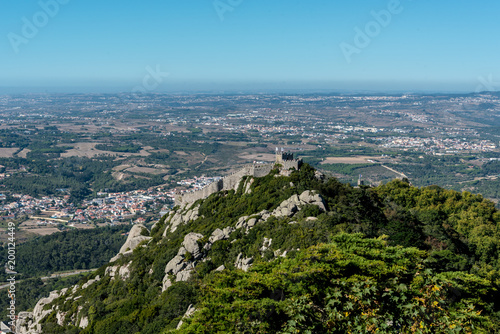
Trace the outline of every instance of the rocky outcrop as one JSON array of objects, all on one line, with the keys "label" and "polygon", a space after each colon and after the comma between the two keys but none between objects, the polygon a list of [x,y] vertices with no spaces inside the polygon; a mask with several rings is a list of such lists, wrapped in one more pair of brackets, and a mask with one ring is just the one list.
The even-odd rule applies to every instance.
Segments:
[{"label": "rocky outcrop", "polygon": [[[44,310],[45,305],[52,303],[56,299],[67,292],[68,289],[63,289],[59,291],[52,291],[49,296],[50,297],[40,299],[34,308],[33,312],[20,312],[16,324],[16,333],[21,334],[37,334],[41,333],[41,325],[40,323],[43,318],[55,310],[52,308]],[[61,312],[57,312],[56,315],[57,322],[60,326],[64,323],[65,313]]]},{"label": "rocky outcrop", "polygon": [[248,271],[249,267],[250,268],[254,261],[253,258],[244,258],[242,253],[240,253],[237,258],[235,263],[235,267],[244,271]]},{"label": "rocky outcrop", "polygon": [[79,327],[84,329],[89,326],[89,321],[88,317],[84,316],[86,317],[82,317],[79,323]]},{"label": "rocky outcrop", "polygon": [[313,191],[307,190],[302,193],[299,197],[300,201],[305,204],[309,204],[318,206],[322,211],[326,211],[326,209],[325,204],[323,199],[320,195]]},{"label": "rocky outcrop", "polygon": [[[191,303],[188,308],[186,312],[183,317],[183,319],[188,318],[192,316],[196,310],[196,309]],[[183,323],[183,320],[181,320],[178,324],[176,328],[176,329],[180,329]]]},{"label": "rocky outcrop", "polygon": [[240,217],[236,224],[236,229],[244,228],[247,232],[254,227],[257,223],[265,221],[271,216],[270,212],[266,210],[264,210],[252,216],[244,216]]},{"label": "rocky outcrop", "polygon": [[265,253],[271,247],[272,243],[272,238],[268,238],[264,237],[263,244],[263,245],[260,249],[260,250],[263,256],[264,255],[264,251]]},{"label": "rocky outcrop", "polygon": [[168,217],[167,216],[167,221],[169,221],[169,224],[162,235],[165,237],[168,231],[173,232],[177,229],[180,225],[188,223],[190,221],[198,219],[199,215],[199,210],[200,206],[199,205],[190,208],[186,211],[181,209],[174,212]]},{"label": "rocky outcrop", "polygon": [[122,247],[117,255],[110,260],[111,263],[117,260],[122,256],[132,253],[135,248],[142,242],[146,240],[150,240],[151,238],[150,236],[146,236],[143,234],[149,234],[148,230],[143,224],[138,224],[133,226],[128,236],[126,241]]},{"label": "rocky outcrop", "polygon": [[168,262],[165,269],[165,275],[163,281],[162,291],[164,291],[173,284],[169,276],[170,275],[175,276],[175,282],[186,281],[190,278],[192,270],[193,270],[196,264],[196,260],[200,260],[202,253],[202,249],[197,241],[203,237],[203,235],[196,233],[189,233],[184,239],[182,245],[177,254],[173,259]]},{"label": "rocky outcrop", "polygon": [[16,322],[16,333],[21,334],[28,334],[32,333],[35,334],[39,333],[34,329],[36,325],[34,324],[33,313],[31,312],[21,312],[18,314],[18,318]]},{"label": "rocky outcrop", "polygon": [[110,276],[112,280],[118,278],[118,277],[123,280],[128,279],[130,276],[130,266],[133,262],[131,260],[127,265],[123,266],[111,266],[107,267],[105,271],[105,275]]},{"label": "rocky outcrop", "polygon": [[291,217],[301,210],[305,205],[316,205],[323,211],[327,211],[323,199],[320,195],[313,191],[305,191],[299,195],[295,194],[280,204],[276,209],[271,212],[264,210],[252,216],[243,216],[239,218],[236,224],[236,229],[245,229],[247,233],[257,224],[266,221],[270,216],[274,216],[278,218]]},{"label": "rocky outcrop", "polygon": [[227,227],[222,230],[220,229],[216,229],[209,238],[208,242],[204,245],[204,249],[206,250],[210,250],[213,244],[218,241],[222,240],[226,240],[229,239],[231,233],[235,231],[235,229],[231,227]]},{"label": "rocky outcrop", "polygon": [[316,170],[315,173],[315,178],[320,181],[323,181],[325,179],[325,175],[322,173]]},{"label": "rocky outcrop", "polygon": [[251,185],[253,184],[254,180],[255,179],[251,178],[250,179],[246,181],[244,190],[244,194],[250,194],[252,192]]},{"label": "rocky outcrop", "polygon": [[198,244],[198,240],[204,237],[202,236],[204,235],[197,233],[188,233],[184,238],[182,245],[184,247],[185,251],[189,252],[193,257],[195,259],[199,259],[201,255],[200,245]]},{"label": "rocky outcrop", "polygon": [[101,279],[99,275],[97,276],[93,279],[88,280],[87,282],[83,284],[81,288],[84,289],[85,289],[91,285],[92,284],[97,282]]},{"label": "rocky outcrop", "polygon": [[271,214],[279,218],[284,217],[292,217],[296,213],[301,210],[302,207],[306,205],[315,205],[319,207],[321,211],[326,211],[326,209],[323,198],[318,194],[312,191],[308,190],[299,195],[294,195],[289,198],[281,203]]}]

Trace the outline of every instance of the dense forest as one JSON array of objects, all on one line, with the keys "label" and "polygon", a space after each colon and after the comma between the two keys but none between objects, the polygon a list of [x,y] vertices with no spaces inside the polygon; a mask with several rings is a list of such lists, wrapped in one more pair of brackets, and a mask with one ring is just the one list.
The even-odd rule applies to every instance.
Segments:
[{"label": "dense forest", "polygon": [[[130,226],[123,225],[115,227],[107,227],[83,230],[79,229],[74,229],[45,236],[42,236],[24,243],[16,245],[16,270],[19,272],[18,279],[24,279],[34,277],[39,277],[48,274],[62,271],[97,268],[103,265],[112,257],[116,255],[126,239],[125,233],[130,229]],[[7,259],[7,247],[0,246],[0,253],[2,258]],[[3,271],[0,275],[0,282],[5,282],[7,276]]]},{"label": "dense forest", "polygon": [[[55,310],[44,320],[43,327],[46,333],[202,333],[398,333],[496,333],[500,327],[500,270],[499,252],[500,240],[500,215],[493,203],[480,196],[443,189],[436,186],[417,188],[398,180],[379,187],[354,187],[338,182],[335,178],[322,179],[310,165],[305,164],[289,177],[280,176],[276,170],[266,177],[252,179],[250,189],[244,189],[242,182],[237,190],[219,192],[199,202],[199,217],[179,226],[175,231],[165,230],[171,225],[173,215],[163,217],[151,231],[152,240],[147,247],[137,247],[132,254],[117,261],[114,265],[127,266],[131,271],[129,279],[113,279],[105,274],[106,265],[88,278],[101,277],[100,281],[77,293],[81,298],[75,299],[66,294],[53,302],[66,316],[62,327],[56,324]],[[311,189],[324,199],[325,211],[314,205],[306,205],[292,216],[277,217],[273,216],[247,230],[238,227],[227,239],[215,241],[210,248],[201,247],[217,228],[235,227],[241,216],[254,217],[263,210],[274,211],[284,200]],[[189,280],[176,282],[162,293],[162,285],[166,264],[175,257],[186,235],[192,232],[201,233],[204,237],[198,240],[203,261],[193,261],[193,254],[185,253],[184,260],[194,264],[194,271]],[[253,259],[253,266],[246,272],[235,268],[235,263],[240,256]],[[75,327],[70,319],[76,317],[88,317],[89,325],[84,329]],[[191,318],[182,317],[190,304],[197,310]],[[264,248],[263,244],[270,239],[273,245]],[[184,324],[180,329],[175,329],[182,318]],[[174,208],[180,213],[186,209]]]},{"label": "dense forest", "polygon": [[[116,255],[126,238],[125,234],[131,226],[119,226],[84,230],[70,230],[34,239],[22,244],[17,244],[16,249],[17,291],[18,310],[27,310],[33,308],[38,300],[48,296],[51,291],[68,287],[75,284],[85,276],[79,275],[63,278],[55,278],[44,281],[40,278],[57,272],[97,268],[108,262],[110,258]],[[0,301],[0,319],[6,320],[8,299],[3,297]],[[7,259],[7,247],[0,246],[0,254],[3,259]],[[3,270],[0,274],[0,282],[5,282],[9,276]]]}]

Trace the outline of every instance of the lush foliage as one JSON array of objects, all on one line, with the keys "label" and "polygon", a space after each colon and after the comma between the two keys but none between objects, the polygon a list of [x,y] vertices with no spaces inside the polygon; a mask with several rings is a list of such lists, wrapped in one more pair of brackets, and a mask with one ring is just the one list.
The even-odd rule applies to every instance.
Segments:
[{"label": "lush foliage", "polygon": [[[214,333],[218,332],[235,333],[348,333],[402,332],[407,333],[459,333],[496,328],[486,318],[481,316],[482,311],[459,285],[452,278],[434,274],[424,266],[425,253],[414,248],[388,247],[382,239],[364,239],[359,235],[340,234],[335,236],[330,244],[314,246],[300,253],[293,259],[285,259],[255,266],[249,273],[232,270],[208,276],[201,284],[200,308],[179,333]],[[472,281],[485,291],[490,287],[486,281],[464,275],[464,279]],[[494,299],[477,293],[481,299]]]},{"label": "lush foliage", "polygon": [[[97,268],[108,262],[110,258],[117,254],[121,246],[126,239],[126,235],[122,235],[130,229],[130,226],[122,226],[120,227],[111,227],[83,230],[74,229],[37,238],[22,244],[18,244],[16,248],[16,268],[19,273],[18,278],[22,279],[30,277],[37,277],[56,272],[71,270],[86,269]],[[7,258],[7,248],[0,247],[0,251],[3,259]],[[2,282],[5,281],[5,274],[2,274]]]},{"label": "lush foliage", "polygon": [[[332,179],[322,180],[316,177],[315,170],[306,164],[288,178],[274,172],[265,177],[253,179],[249,192],[244,192],[245,179],[237,190],[215,193],[207,199],[194,204],[199,206],[199,218],[163,235],[171,220],[164,216],[151,231],[152,241],[147,247],[139,247],[129,256],[113,265],[130,265],[130,278],[125,280],[105,277],[79,293],[84,297],[67,303],[65,295],[55,302],[66,313],[67,327],[56,327],[54,312],[47,319],[45,325],[48,332],[55,333],[60,330],[102,334],[120,332],[159,333],[173,331],[189,305],[196,305],[198,311],[180,330],[186,333],[240,332],[325,333],[367,332],[463,333],[476,332],[492,333],[500,326],[499,317],[498,273],[500,268],[498,248],[500,215],[492,203],[479,196],[441,189],[437,187],[417,188],[399,180],[376,188],[355,188]],[[177,282],[161,294],[161,289],[166,265],[177,253],[186,234],[192,232],[203,233],[202,245],[215,229],[235,225],[241,216],[253,216],[263,210],[273,211],[283,200],[306,190],[314,190],[323,196],[327,212],[323,212],[313,205],[306,206],[292,217],[271,218],[248,231],[238,230],[227,239],[215,242],[210,250],[202,250],[204,261],[198,263],[189,282]],[[233,268],[238,254],[254,259],[253,269],[246,273]],[[77,315],[89,317],[90,326],[83,330],[69,326],[69,319]],[[266,250],[262,248],[264,238],[272,239],[272,246]],[[222,264],[226,269],[220,273],[213,270]],[[104,276],[104,266],[95,275]],[[184,214],[188,208],[175,208]]]}]

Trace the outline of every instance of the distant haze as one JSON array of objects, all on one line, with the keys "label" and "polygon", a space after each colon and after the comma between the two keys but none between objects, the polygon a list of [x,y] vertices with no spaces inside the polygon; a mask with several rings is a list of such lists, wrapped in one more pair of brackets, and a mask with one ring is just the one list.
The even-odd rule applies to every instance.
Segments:
[{"label": "distant haze", "polygon": [[8,2],[2,5],[0,36],[0,93],[41,92],[128,92],[135,90],[150,92],[293,91],[388,92],[471,92],[479,90],[500,90],[499,44],[492,38],[500,29],[500,3],[496,1],[473,2],[444,0],[436,2],[401,0],[317,1],[307,2],[302,0],[272,1],[257,0],[183,1],[161,0],[113,2],[103,1],[32,0],[20,2]]}]

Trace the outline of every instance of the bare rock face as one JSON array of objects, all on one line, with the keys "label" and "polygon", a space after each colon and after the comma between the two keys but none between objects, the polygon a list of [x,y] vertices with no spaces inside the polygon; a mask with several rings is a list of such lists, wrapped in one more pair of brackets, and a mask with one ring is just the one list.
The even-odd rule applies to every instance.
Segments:
[{"label": "bare rock face", "polygon": [[109,276],[112,280],[117,278],[118,277],[123,280],[124,280],[130,277],[130,266],[133,262],[131,260],[127,265],[121,266],[108,266],[105,271],[105,275]]},{"label": "bare rock face", "polygon": [[33,312],[21,312],[18,314],[18,318],[16,322],[16,333],[21,334],[29,334],[31,333],[35,334],[39,333],[33,329],[34,325]]},{"label": "bare rock face", "polygon": [[243,216],[239,218],[236,225],[236,229],[242,228],[247,226],[246,224],[246,220],[250,217],[248,216]]},{"label": "bare rock face", "polygon": [[[188,318],[192,316],[196,310],[196,309],[191,303],[188,308],[186,312],[183,317],[183,319]],[[178,324],[176,328],[176,329],[180,329],[183,323],[182,319]]]},{"label": "bare rock face", "polygon": [[235,267],[244,271],[248,271],[254,261],[253,258],[244,258],[242,253],[240,253],[237,258],[235,263]]},{"label": "bare rock face", "polygon": [[99,275],[97,276],[93,279],[89,280],[84,284],[82,285],[82,289],[86,289],[88,287],[92,284],[97,282],[101,279]]},{"label": "bare rock face", "polygon": [[325,179],[325,175],[322,173],[318,171],[315,171],[315,178],[321,181]]},{"label": "bare rock face", "polygon": [[141,224],[138,224],[133,226],[124,245],[120,248],[120,253],[124,253],[127,251],[134,250],[142,241],[151,239],[151,237],[142,235],[142,233],[147,232],[145,233],[149,234],[149,232],[145,226]]},{"label": "bare rock face", "polygon": [[[198,233],[188,233],[185,237],[181,247],[175,257],[167,263],[165,270],[165,275],[163,279],[163,283],[162,292],[172,285],[169,275],[175,275],[175,282],[186,281],[190,278],[192,271],[196,265],[196,261],[200,259],[202,254],[200,246],[198,243],[199,239],[203,238],[203,235]],[[187,253],[191,253],[192,257],[189,259],[186,257]]]},{"label": "bare rock face", "polygon": [[186,249],[186,251],[192,254],[195,259],[199,259],[201,255],[200,246],[199,248],[198,240],[204,237],[202,236],[204,235],[197,233],[190,233],[185,236],[182,246]]},{"label": "bare rock face", "polygon": [[208,242],[204,245],[204,249],[206,250],[210,250],[213,244],[218,241],[222,240],[226,240],[230,238],[230,234],[236,230],[232,227],[227,227],[222,230],[218,228],[212,234],[209,238]]},{"label": "bare rock face", "polygon": [[[105,275],[111,277],[111,279],[115,279],[116,277],[117,272],[119,268],[119,266],[108,266],[105,271]],[[75,287],[77,287],[76,285]]]},{"label": "bare rock face", "polygon": [[263,253],[269,249],[271,249],[270,248],[272,244],[272,238],[268,238],[264,237],[263,244],[263,245],[260,249],[261,253]]},{"label": "bare rock face", "polygon": [[[18,318],[16,322],[16,333],[21,334],[37,334],[41,333],[41,326],[40,322],[42,319],[53,311],[53,309],[44,310],[44,306],[52,302],[59,297],[65,293],[69,289],[63,289],[59,291],[52,291],[49,296],[50,297],[40,299],[36,305],[33,312],[20,312]],[[61,312],[57,312],[56,317],[58,323],[62,324],[64,320],[65,314]]]},{"label": "bare rock face", "polygon": [[178,210],[172,214],[169,225],[164,231],[163,235],[165,238],[167,231],[174,232],[180,225],[188,223],[190,221],[198,219],[199,215],[199,210],[200,206],[193,207],[184,212],[182,209],[188,205],[184,205],[180,210]]},{"label": "bare rock face", "polygon": [[126,255],[131,253],[140,243],[146,240],[150,240],[152,238],[149,236],[144,236],[145,233],[149,234],[148,230],[145,226],[141,224],[136,224],[138,225],[134,225],[129,233],[127,240],[121,248],[118,254],[109,261],[113,262],[119,259],[122,255]]},{"label": "bare rock face", "polygon": [[308,191],[303,192],[299,197],[301,202],[308,204],[317,205],[322,211],[326,211],[326,209],[323,198],[318,194],[312,191],[306,190]]},{"label": "bare rock face", "polygon": [[322,197],[318,194],[312,191],[308,190],[299,195],[294,195],[289,198],[281,203],[278,208],[277,208],[271,213],[278,218],[285,217],[292,217],[296,213],[301,210],[302,207],[306,205],[315,205],[319,207],[323,211],[327,211]]},{"label": "bare rock face", "polygon": [[84,329],[89,326],[89,321],[88,317],[82,317],[79,324],[79,327]]}]

